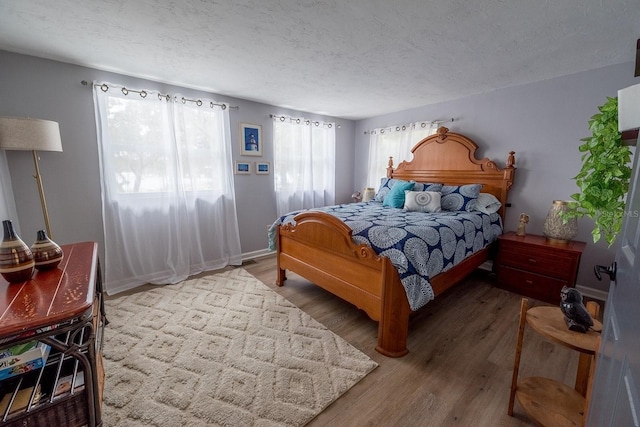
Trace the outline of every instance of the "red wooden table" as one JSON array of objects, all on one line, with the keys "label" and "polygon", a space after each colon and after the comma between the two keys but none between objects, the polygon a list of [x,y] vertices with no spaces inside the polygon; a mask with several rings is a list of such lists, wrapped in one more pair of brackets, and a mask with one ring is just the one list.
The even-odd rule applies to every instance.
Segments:
[{"label": "red wooden table", "polygon": [[[61,246],[65,256],[56,269],[41,271],[36,270],[30,280],[24,282],[9,284],[5,279],[0,277],[0,348],[4,348],[27,341],[38,340],[52,347],[51,359],[55,349],[66,357],[70,356],[82,364],[87,392],[86,397],[86,419],[83,423],[92,426],[101,425],[96,359],[96,329],[105,322],[101,294],[101,283],[97,244],[92,241]],[[31,414],[31,402],[26,412],[17,417],[27,425],[32,425],[32,420],[37,420],[34,425],[47,419],[47,411],[57,404],[35,405]],[[12,418],[8,414],[0,414],[0,424],[16,422],[16,417]],[[69,338],[65,340],[59,338],[66,333]],[[95,316],[100,317],[101,322],[94,322]]]}]

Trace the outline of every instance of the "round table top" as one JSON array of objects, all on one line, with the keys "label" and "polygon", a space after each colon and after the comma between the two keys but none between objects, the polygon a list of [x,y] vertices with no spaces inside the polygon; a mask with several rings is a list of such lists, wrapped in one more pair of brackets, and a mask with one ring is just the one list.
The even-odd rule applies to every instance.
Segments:
[{"label": "round table top", "polygon": [[528,309],[526,319],[530,326],[536,331],[542,335],[562,345],[581,352],[591,354],[595,354],[597,339],[600,335],[602,328],[602,323],[594,319],[594,327],[586,333],[582,333],[569,330],[565,322],[563,314],[559,307],[547,306],[539,306]]}]

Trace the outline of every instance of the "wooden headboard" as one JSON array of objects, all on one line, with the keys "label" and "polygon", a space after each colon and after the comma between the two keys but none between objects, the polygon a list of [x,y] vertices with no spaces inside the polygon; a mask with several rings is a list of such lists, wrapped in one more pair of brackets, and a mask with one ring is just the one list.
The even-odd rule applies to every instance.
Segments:
[{"label": "wooden headboard", "polygon": [[515,168],[515,151],[509,152],[505,168],[501,170],[495,162],[487,158],[477,159],[475,154],[478,147],[476,143],[463,135],[451,132],[445,127],[440,127],[436,133],[418,142],[412,149],[413,159],[409,161],[403,161],[394,170],[392,157],[390,158],[386,177],[400,179],[408,181],[442,183],[446,185],[483,184],[481,192],[490,193],[497,197],[502,204],[499,212],[504,222],[508,190],[512,187]]}]

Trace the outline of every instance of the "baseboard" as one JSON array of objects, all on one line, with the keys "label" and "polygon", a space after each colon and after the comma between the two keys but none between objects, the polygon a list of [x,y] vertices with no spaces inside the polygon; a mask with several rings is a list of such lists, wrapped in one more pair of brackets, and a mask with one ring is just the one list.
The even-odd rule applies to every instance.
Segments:
[{"label": "baseboard", "polygon": [[583,296],[598,300],[606,303],[608,296],[608,292],[593,288],[580,285],[575,285],[576,289],[580,291]]},{"label": "baseboard", "polygon": [[259,250],[242,254],[242,260],[245,261],[263,257],[266,256],[275,254],[276,253],[266,248]]}]

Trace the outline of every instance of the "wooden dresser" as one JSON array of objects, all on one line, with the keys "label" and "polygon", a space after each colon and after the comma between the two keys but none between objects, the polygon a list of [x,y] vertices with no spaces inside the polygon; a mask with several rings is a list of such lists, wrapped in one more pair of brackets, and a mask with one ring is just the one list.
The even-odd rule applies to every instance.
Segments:
[{"label": "wooden dresser", "polygon": [[101,425],[101,403],[104,374],[101,357],[103,328],[105,323],[102,295],[102,283],[96,242],[86,242],[62,246],[64,257],[58,268],[35,272],[29,281],[10,284],[0,277],[0,349],[34,341],[46,344],[51,349],[43,367],[32,369],[20,370],[18,374],[0,381],[0,426],[58,426],[73,427]]},{"label": "wooden dresser", "polygon": [[560,303],[560,290],[566,285],[571,287],[575,285],[581,254],[586,246],[586,242],[572,241],[566,244],[552,243],[543,236],[528,234],[524,236],[518,236],[513,232],[508,232],[499,237],[498,254],[494,266],[494,270],[497,275],[497,283],[499,287],[527,296],[556,305]]}]

